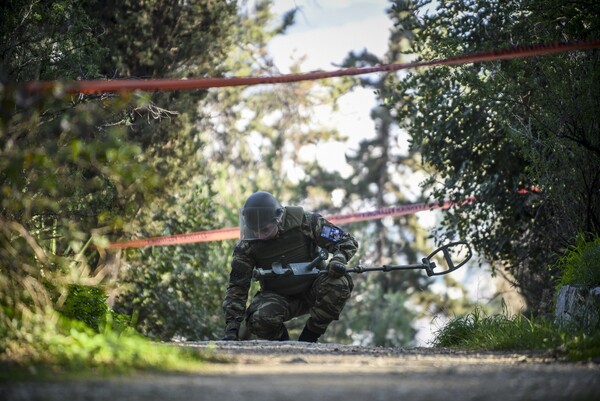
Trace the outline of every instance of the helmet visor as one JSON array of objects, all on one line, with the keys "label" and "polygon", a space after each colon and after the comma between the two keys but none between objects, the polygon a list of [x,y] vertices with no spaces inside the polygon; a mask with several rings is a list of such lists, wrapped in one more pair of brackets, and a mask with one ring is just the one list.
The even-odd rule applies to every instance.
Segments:
[{"label": "helmet visor", "polygon": [[240,238],[243,240],[264,240],[274,238],[278,231],[278,225],[281,221],[283,214],[283,208],[267,207],[247,207],[240,210]]}]

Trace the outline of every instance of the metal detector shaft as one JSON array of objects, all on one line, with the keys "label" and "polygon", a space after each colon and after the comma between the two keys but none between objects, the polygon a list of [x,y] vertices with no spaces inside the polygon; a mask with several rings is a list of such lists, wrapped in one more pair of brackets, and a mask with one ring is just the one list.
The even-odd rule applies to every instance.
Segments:
[{"label": "metal detector shaft", "polygon": [[359,273],[375,271],[381,271],[386,272],[398,270],[414,270],[427,269],[426,265],[421,263],[421,264],[394,265],[370,266],[369,267],[360,265],[354,268],[348,268],[345,272],[352,273]]}]

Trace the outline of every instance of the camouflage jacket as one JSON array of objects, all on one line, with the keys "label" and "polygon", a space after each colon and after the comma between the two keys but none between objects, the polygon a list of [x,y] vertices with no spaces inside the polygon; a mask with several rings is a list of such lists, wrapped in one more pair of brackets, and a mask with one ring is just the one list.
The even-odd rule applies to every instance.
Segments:
[{"label": "camouflage jacket", "polygon": [[[285,254],[286,262],[291,263],[308,261],[313,258],[317,247],[325,249],[332,254],[332,258],[345,263],[353,257],[358,248],[358,243],[353,237],[328,221],[317,213],[304,212],[301,207],[285,207],[285,214],[279,226],[279,231],[276,237],[269,240],[239,241],[234,249],[229,281],[223,305],[227,329],[238,329],[245,316],[247,300],[252,278],[253,270],[258,267],[265,268],[271,267],[268,263]],[[304,246],[310,247],[309,251],[301,251]],[[265,253],[271,255],[265,257]]]}]

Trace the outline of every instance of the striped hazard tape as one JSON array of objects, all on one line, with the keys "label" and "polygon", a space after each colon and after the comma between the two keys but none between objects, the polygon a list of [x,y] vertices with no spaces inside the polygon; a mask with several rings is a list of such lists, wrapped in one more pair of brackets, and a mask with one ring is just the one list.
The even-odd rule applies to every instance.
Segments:
[{"label": "striped hazard tape", "polygon": [[[226,228],[174,235],[138,239],[120,242],[114,242],[109,244],[108,248],[115,249],[134,248],[138,248],[150,246],[168,246],[195,243],[239,239],[240,235],[239,227]],[[454,205],[457,205],[474,202],[474,198],[470,198],[461,202],[452,202],[448,201],[441,203],[437,202],[431,203],[424,203],[404,205],[380,209],[367,212],[359,212],[350,214],[326,216],[327,220],[336,225],[342,225],[357,222],[380,219],[386,217],[395,217],[412,214],[423,211],[439,209],[447,209]]]},{"label": "striped hazard tape", "polygon": [[[600,41],[582,42],[583,41],[543,44],[480,52],[442,59],[399,64],[387,64],[370,67],[350,68],[327,72],[323,71],[276,76],[215,78],[175,79],[86,80],[62,83],[57,81],[34,81],[25,84],[25,90],[32,92],[42,92],[61,87],[68,93],[83,93],[124,92],[136,90],[147,91],[159,91],[192,90],[224,87],[287,83],[336,77],[357,75],[380,72],[391,72],[400,70],[443,65],[453,65],[546,55],[577,50],[586,50],[600,47]],[[220,229],[110,243],[108,247],[113,249],[146,247],[147,246],[164,246],[235,239],[239,238],[239,227]],[[340,225],[356,222],[406,215],[421,211],[448,208],[457,203],[451,202],[406,205],[365,212],[327,217],[334,224]],[[459,203],[471,202],[475,200],[471,198]]]},{"label": "striped hazard tape", "polygon": [[425,67],[444,65],[453,65],[537,56],[576,50],[586,50],[600,47],[600,41],[555,43],[524,46],[475,53],[435,60],[396,64],[387,64],[370,67],[349,68],[332,71],[320,71],[305,73],[274,76],[245,77],[178,79],[149,79],[85,80],[62,83],[55,81],[33,81],[26,84],[25,89],[31,92],[48,91],[60,86],[68,93],[82,93],[87,94],[109,92],[123,92],[136,90],[147,91],[168,91],[204,89],[222,87],[247,86],[251,85],[289,83],[303,81],[345,76],[351,76],[379,72],[388,72]]}]

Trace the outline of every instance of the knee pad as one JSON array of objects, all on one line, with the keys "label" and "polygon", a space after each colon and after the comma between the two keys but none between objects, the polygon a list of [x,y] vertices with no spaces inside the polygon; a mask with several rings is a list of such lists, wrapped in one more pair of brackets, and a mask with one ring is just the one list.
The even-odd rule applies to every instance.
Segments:
[{"label": "knee pad", "polygon": [[250,333],[262,339],[269,339],[278,334],[280,334],[281,328],[283,324],[283,320],[280,316],[274,315],[268,315],[258,310],[249,315],[246,320],[246,325]]}]

